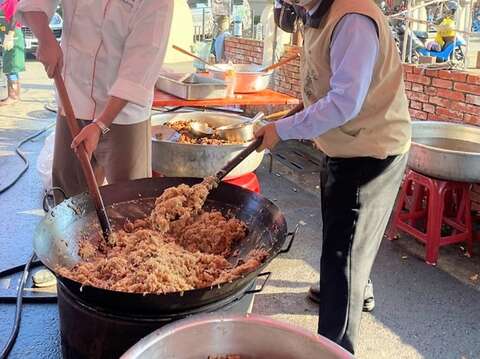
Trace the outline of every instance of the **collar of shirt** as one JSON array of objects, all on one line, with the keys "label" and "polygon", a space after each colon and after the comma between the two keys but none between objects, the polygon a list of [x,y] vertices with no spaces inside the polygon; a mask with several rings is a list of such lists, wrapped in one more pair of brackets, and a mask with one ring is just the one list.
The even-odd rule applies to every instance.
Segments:
[{"label": "collar of shirt", "polygon": [[321,21],[326,13],[328,12],[334,1],[335,0],[320,0],[316,6],[309,11],[308,12],[308,16],[306,16],[306,20],[304,22],[306,27],[318,28],[320,25]]},{"label": "collar of shirt", "polygon": [[322,3],[322,0],[318,1],[316,5],[311,9],[308,11],[308,15],[310,16],[314,15],[314,14],[319,8]]}]

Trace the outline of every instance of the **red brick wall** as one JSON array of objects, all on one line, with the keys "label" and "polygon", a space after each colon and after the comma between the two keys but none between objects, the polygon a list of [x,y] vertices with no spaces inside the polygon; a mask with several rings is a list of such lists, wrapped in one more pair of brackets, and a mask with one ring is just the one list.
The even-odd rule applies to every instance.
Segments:
[{"label": "red brick wall", "polygon": [[234,63],[242,64],[262,64],[263,58],[263,42],[258,40],[238,38],[239,37],[231,37],[225,40],[225,50],[224,56],[230,61]]},{"label": "red brick wall", "polygon": [[[274,84],[273,88],[277,91],[283,93],[299,98],[301,98],[300,66],[300,59],[297,59],[277,69],[275,73]],[[280,60],[291,56],[300,51],[300,48],[295,46],[286,46],[285,52]]]},{"label": "red brick wall", "polygon": [[[434,70],[426,70],[418,68],[414,65],[404,64],[406,93],[409,101],[410,112],[414,120],[433,120],[457,122],[480,126],[480,75],[460,71]],[[262,41],[232,37],[226,40],[225,49],[225,57],[235,63],[262,63],[263,45]],[[274,90],[301,98],[301,87],[299,73],[300,61],[297,60],[275,71],[274,82],[270,85]],[[473,205],[475,209],[480,211],[480,185],[476,185],[472,193]],[[278,107],[269,108],[248,108],[249,112],[255,113],[260,110],[269,113],[283,109]],[[290,56],[293,52],[298,51],[298,47],[287,46],[284,56]]]},{"label": "red brick wall", "polygon": [[409,64],[404,64],[406,91],[410,106],[410,111],[413,118],[419,120],[435,120],[455,122],[460,122],[480,126],[480,75],[473,74],[459,71],[435,70],[429,70],[421,69]]}]

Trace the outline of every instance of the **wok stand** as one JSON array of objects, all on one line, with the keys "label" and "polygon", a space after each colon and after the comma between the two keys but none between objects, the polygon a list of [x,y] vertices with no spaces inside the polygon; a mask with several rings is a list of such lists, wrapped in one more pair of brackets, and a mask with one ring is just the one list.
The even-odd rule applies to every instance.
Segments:
[{"label": "wok stand", "polygon": [[222,302],[217,303],[213,306],[206,307],[192,313],[172,316],[159,316],[143,317],[126,313],[117,313],[96,308],[78,301],[77,297],[63,285],[59,285],[58,292],[58,297],[60,320],[60,330],[63,359],[117,359],[133,345],[141,339],[155,330],[175,321],[199,314],[213,313],[224,314],[246,314],[250,312],[253,304],[253,294],[241,294]]}]

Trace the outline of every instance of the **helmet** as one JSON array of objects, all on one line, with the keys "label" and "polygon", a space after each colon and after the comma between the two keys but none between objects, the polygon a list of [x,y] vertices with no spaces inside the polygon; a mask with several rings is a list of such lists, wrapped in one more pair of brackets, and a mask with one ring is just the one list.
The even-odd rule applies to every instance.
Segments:
[{"label": "helmet", "polygon": [[457,1],[451,0],[453,1],[448,1],[445,3],[447,10],[447,16],[451,16],[455,15],[456,12],[458,8],[458,4]]},{"label": "helmet", "polygon": [[457,1],[451,0],[453,1],[447,1],[446,4],[447,9],[453,12],[454,12],[458,9],[458,5]]}]

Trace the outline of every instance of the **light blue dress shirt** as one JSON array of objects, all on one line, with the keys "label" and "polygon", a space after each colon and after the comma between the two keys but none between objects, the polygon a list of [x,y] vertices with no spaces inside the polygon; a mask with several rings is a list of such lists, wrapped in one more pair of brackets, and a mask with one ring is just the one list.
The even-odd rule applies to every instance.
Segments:
[{"label": "light blue dress shirt", "polygon": [[375,66],[378,58],[379,48],[379,40],[376,25],[369,17],[358,14],[348,14],[338,23],[332,37],[330,48],[330,62],[332,74],[330,81],[330,90],[327,95],[302,111],[294,115],[276,122],[276,127],[278,134],[282,140],[295,139],[313,139],[325,133],[331,129],[339,127],[356,117],[360,113],[371,83]]}]

